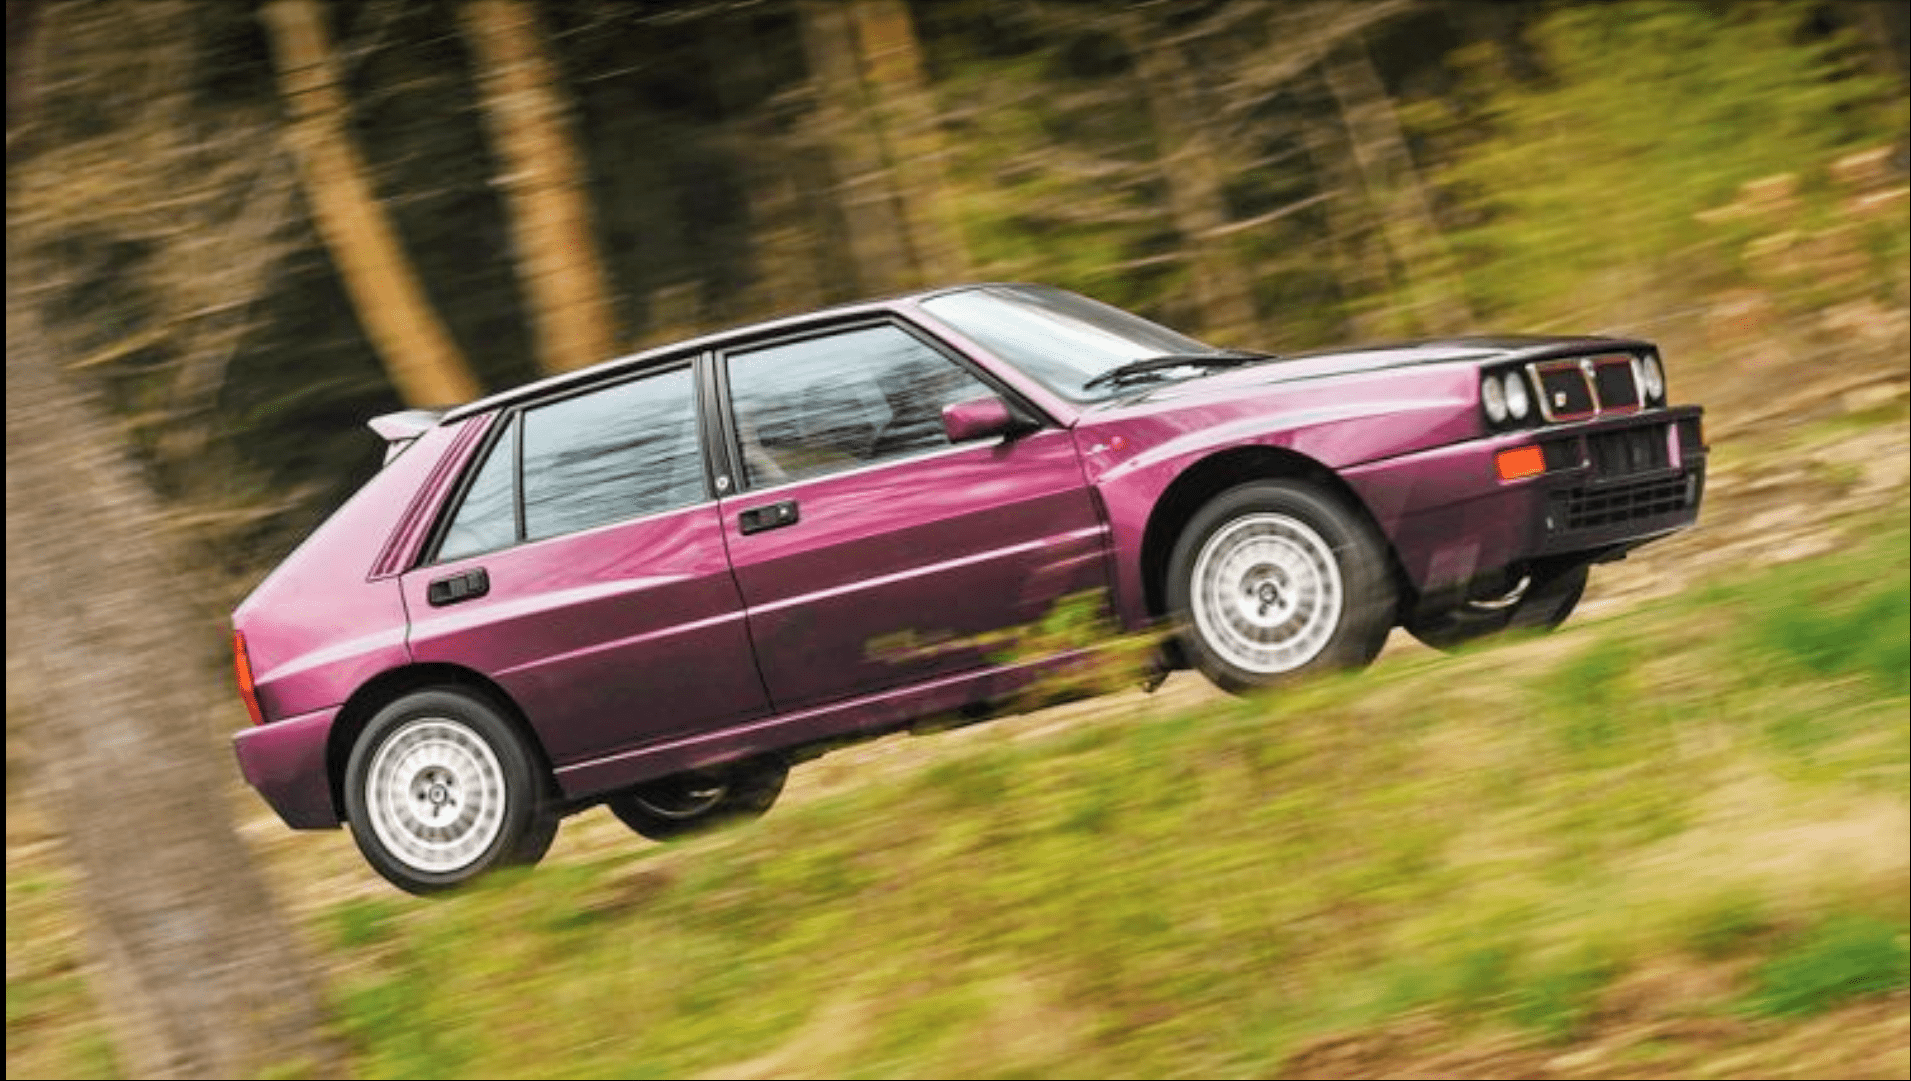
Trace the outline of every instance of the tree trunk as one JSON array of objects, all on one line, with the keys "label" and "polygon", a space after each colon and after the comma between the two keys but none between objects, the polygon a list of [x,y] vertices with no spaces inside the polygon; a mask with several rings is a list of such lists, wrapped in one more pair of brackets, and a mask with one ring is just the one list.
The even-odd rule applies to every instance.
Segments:
[{"label": "tree trunk", "polygon": [[61,376],[23,287],[34,275],[9,253],[7,274],[6,455],[7,711],[24,722],[67,857],[76,869],[85,947],[126,1076],[225,1078],[258,1076],[268,1068],[334,1077],[341,1067],[322,1034],[322,1010],[308,963],[235,832],[226,801],[232,760],[208,737],[200,645],[210,636],[189,625],[200,604],[167,552],[156,506],[102,410]]},{"label": "tree trunk", "polygon": [[933,283],[960,280],[968,275],[969,260],[945,175],[945,151],[937,108],[927,84],[918,39],[904,0],[855,0],[850,9],[856,25],[863,71],[893,169],[895,193],[907,228],[913,260],[923,280]]},{"label": "tree trunk", "polygon": [[1473,323],[1458,273],[1436,223],[1421,180],[1391,102],[1362,41],[1357,37],[1327,61],[1323,74],[1339,106],[1371,208],[1376,213],[1402,279],[1406,282],[1409,308],[1422,330],[1436,335],[1465,332]]},{"label": "tree trunk", "polygon": [[850,8],[833,0],[802,0],[799,6],[804,48],[817,97],[817,122],[823,142],[829,146],[847,238],[859,285],[866,292],[892,291],[921,284],[895,202],[894,189],[880,134],[873,121],[859,70],[859,58]]},{"label": "tree trunk", "polygon": [[546,51],[531,5],[523,0],[473,0],[460,8],[465,38],[472,54],[484,102],[484,112],[502,172],[499,178],[512,224],[518,277],[528,303],[539,365],[549,372],[571,370],[607,359],[619,353],[609,292],[591,221],[585,168],[567,126],[568,108],[556,66]]},{"label": "tree trunk", "polygon": [[729,72],[733,77],[716,79],[714,88],[723,115],[722,140],[727,153],[737,162],[744,189],[752,254],[752,284],[745,294],[719,307],[718,318],[789,314],[820,307],[828,300],[814,203],[822,201],[797,180],[805,172],[801,158],[807,148],[787,128],[780,111],[746,97],[746,91],[772,82],[763,62],[766,43],[761,42],[750,18],[709,19],[698,43],[708,70]]},{"label": "tree trunk", "polygon": [[407,404],[426,407],[456,404],[478,396],[479,385],[451,337],[437,317],[376,196],[346,127],[347,105],[337,81],[323,8],[312,0],[271,0],[260,11],[270,35],[289,121],[288,141],[301,165],[304,192],[356,310],[396,389]]},{"label": "tree trunk", "polygon": [[1331,193],[1323,209],[1345,319],[1347,337],[1358,339],[1407,336],[1412,330],[1400,324],[1399,313],[1387,302],[1394,288],[1384,242],[1379,240],[1370,215],[1363,214],[1358,198],[1359,180],[1346,151],[1345,134],[1331,127],[1331,120],[1307,123],[1304,137],[1319,183]]},{"label": "tree trunk", "polygon": [[1185,246],[1190,292],[1202,331],[1225,344],[1251,340],[1258,323],[1248,276],[1229,252],[1222,233],[1229,220],[1219,151],[1207,134],[1206,120],[1194,98],[1194,75],[1176,43],[1162,40],[1137,18],[1131,17],[1124,27],[1124,37],[1135,59],[1149,107],[1158,149],[1158,157],[1173,223]]}]

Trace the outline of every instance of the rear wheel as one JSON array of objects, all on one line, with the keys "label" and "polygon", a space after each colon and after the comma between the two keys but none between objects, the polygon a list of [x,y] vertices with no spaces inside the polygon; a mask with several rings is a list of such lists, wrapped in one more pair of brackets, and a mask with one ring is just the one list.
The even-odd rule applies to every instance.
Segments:
[{"label": "rear wheel", "polygon": [[1395,617],[1395,596],[1383,549],[1363,520],[1337,499],[1312,486],[1293,481],[1273,480],[1248,483],[1222,493],[1201,509],[1185,527],[1169,561],[1168,600],[1187,657],[1217,685],[1235,694],[1270,687],[1319,671],[1363,667],[1377,654]]},{"label": "rear wheel", "polygon": [[423,894],[454,888],[496,867],[537,862],[549,848],[560,817],[546,795],[548,788],[536,758],[514,728],[492,704],[460,691],[433,688],[408,694],[380,710],[361,733],[348,760],[344,796],[353,837],[365,859],[381,875],[408,892]]},{"label": "rear wheel", "polygon": [[786,781],[789,764],[779,757],[762,757],[711,769],[688,771],[647,782],[609,797],[605,804],[626,826],[649,839],[665,841],[759,817],[773,805]]}]

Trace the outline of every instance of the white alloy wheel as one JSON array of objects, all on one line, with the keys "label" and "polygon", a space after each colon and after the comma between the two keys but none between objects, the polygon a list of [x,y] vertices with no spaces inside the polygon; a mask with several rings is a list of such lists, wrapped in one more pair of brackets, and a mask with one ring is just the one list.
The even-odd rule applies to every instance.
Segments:
[{"label": "white alloy wheel", "polygon": [[1227,663],[1252,674],[1270,676],[1292,672],[1320,655],[1341,622],[1347,595],[1334,549],[1311,525],[1289,514],[1261,512],[1239,516],[1215,531],[1200,547],[1192,574],[1191,608],[1200,635]]},{"label": "white alloy wheel", "polygon": [[427,717],[406,722],[379,746],[367,772],[365,798],[370,827],[389,854],[415,870],[432,874],[455,872],[472,864],[487,852],[503,828],[507,801],[503,769],[489,744],[468,726],[449,718]]},{"label": "white alloy wheel", "polygon": [[1269,689],[1319,672],[1365,667],[1379,651],[1397,617],[1397,596],[1384,545],[1354,502],[1298,477],[1248,481],[1214,495],[1185,522],[1167,563],[1163,597],[1167,614],[1176,623],[1182,655],[1224,691],[1241,694]]},{"label": "white alloy wheel", "polygon": [[408,892],[424,894],[453,889],[499,866],[534,865],[549,848],[562,813],[551,778],[534,745],[491,701],[461,688],[433,687],[413,691],[384,705],[356,736],[343,776],[344,815],[359,849],[376,872]]}]

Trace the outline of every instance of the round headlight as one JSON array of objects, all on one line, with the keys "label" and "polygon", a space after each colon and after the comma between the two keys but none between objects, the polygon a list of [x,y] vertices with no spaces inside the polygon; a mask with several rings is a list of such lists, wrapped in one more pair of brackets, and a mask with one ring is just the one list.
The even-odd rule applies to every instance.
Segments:
[{"label": "round headlight", "polygon": [[1481,390],[1483,407],[1488,418],[1494,424],[1504,423],[1508,416],[1508,405],[1501,381],[1495,377],[1488,377],[1482,382]]},{"label": "round headlight", "polygon": [[1662,403],[1665,395],[1665,384],[1663,371],[1658,358],[1654,353],[1643,354],[1641,366],[1642,392],[1649,403]]},{"label": "round headlight", "polygon": [[1530,400],[1524,379],[1517,370],[1505,374],[1503,378],[1503,391],[1509,415],[1516,420],[1525,420],[1530,409]]}]

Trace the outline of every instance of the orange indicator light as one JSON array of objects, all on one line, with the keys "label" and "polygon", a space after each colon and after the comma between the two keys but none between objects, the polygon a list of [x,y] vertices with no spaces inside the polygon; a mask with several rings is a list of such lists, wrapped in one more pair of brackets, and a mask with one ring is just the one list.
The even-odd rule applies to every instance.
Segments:
[{"label": "orange indicator light", "polygon": [[1545,471],[1544,454],[1539,446],[1531,445],[1498,452],[1496,456],[1496,466],[1500,479],[1507,481],[1538,475]]}]

